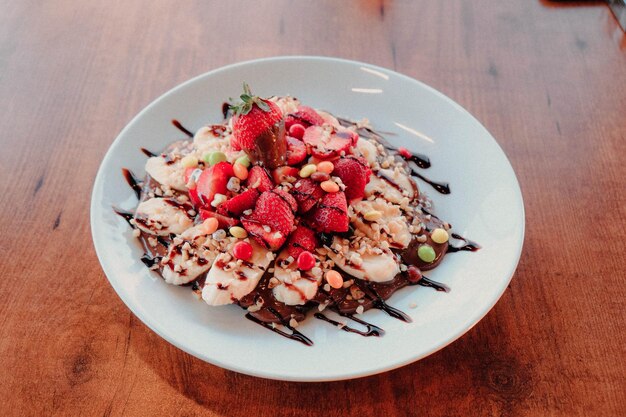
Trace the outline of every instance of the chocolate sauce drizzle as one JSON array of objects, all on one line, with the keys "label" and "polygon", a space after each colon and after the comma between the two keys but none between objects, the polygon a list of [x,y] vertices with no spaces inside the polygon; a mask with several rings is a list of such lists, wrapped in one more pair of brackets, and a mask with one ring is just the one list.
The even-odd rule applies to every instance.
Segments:
[{"label": "chocolate sauce drizzle", "polygon": [[153,157],[158,155],[154,153],[145,148],[141,147],[140,149],[142,153],[143,153],[148,157]]},{"label": "chocolate sauce drizzle", "polygon": [[379,296],[374,302],[373,307],[382,311],[395,318],[408,323],[412,322],[412,319],[405,313],[400,310],[393,307],[387,304],[383,298]]},{"label": "chocolate sauce drizzle", "polygon": [[402,154],[398,154],[399,156],[408,161],[415,163],[419,168],[426,169],[430,167],[431,163],[429,157],[425,155],[417,153],[413,153],[410,158],[405,158]]},{"label": "chocolate sauce drizzle", "polygon": [[129,170],[123,167],[122,172],[124,177],[131,188],[132,188],[136,195],[138,199],[140,199],[142,190],[142,182]]},{"label": "chocolate sauce drizzle", "polygon": [[158,256],[150,256],[149,254],[145,254],[139,259],[149,268],[150,268],[157,264],[161,261],[162,257]]},{"label": "chocolate sauce drizzle", "polygon": [[480,249],[481,247],[479,244],[471,240],[465,238],[455,233],[454,232],[451,236],[457,240],[461,240],[465,242],[465,246],[452,246],[450,245],[448,249],[448,253],[452,253],[460,251],[469,251],[474,252]]},{"label": "chocolate sauce drizzle", "polygon": [[275,327],[274,323],[265,322],[257,318],[250,313],[248,313],[244,316],[248,319],[286,338],[300,342],[308,346],[313,346],[313,341],[297,330],[293,327],[277,312],[274,309],[270,308],[268,310],[276,316],[280,320],[282,325],[290,330],[292,333],[285,332],[279,328]]},{"label": "chocolate sauce drizzle", "polygon": [[[169,241],[162,236],[157,236],[156,238],[158,243],[167,248],[169,245],[170,241]],[[170,240],[174,239],[170,237]]]},{"label": "chocolate sauce drizzle", "polygon": [[411,170],[412,175],[420,179],[430,185],[437,191],[442,194],[446,194],[446,195],[451,193],[451,191],[448,183],[441,182],[436,182],[429,179],[425,177],[416,171],[412,169]]},{"label": "chocolate sauce drizzle", "polygon": [[227,120],[230,115],[232,112],[230,103],[226,102],[224,102],[221,109],[223,116],[224,120]]},{"label": "chocolate sauce drizzle", "polygon": [[187,135],[188,137],[193,138],[194,136],[194,134],[189,130],[182,125],[178,120],[174,119],[172,119],[171,122],[174,126]]},{"label": "chocolate sauce drizzle", "polygon": [[442,283],[432,280],[431,279],[427,277],[422,275],[421,279],[416,283],[414,284],[409,284],[412,285],[419,285],[421,286],[434,288],[436,291],[445,292],[450,292],[450,288],[446,285]]},{"label": "chocolate sauce drizzle", "polygon": [[[384,139],[378,140],[388,151],[393,151],[395,155],[399,157],[408,162],[412,162],[420,168],[427,169],[431,167],[431,163],[430,158],[426,155],[419,153],[413,153],[408,157],[403,153],[399,151],[399,147],[394,146]],[[381,138],[383,136],[378,136]]]},{"label": "chocolate sauce drizzle", "polygon": [[125,211],[121,209],[114,207],[113,206],[113,211],[120,216],[126,220],[131,227],[131,228],[135,228],[135,227],[130,221],[133,219],[134,215],[132,212]]},{"label": "chocolate sauce drizzle", "polygon": [[325,321],[334,325],[344,331],[358,334],[365,337],[374,336],[379,337],[385,334],[385,331],[381,328],[358,318],[353,315],[349,314],[339,314],[343,317],[346,317],[366,327],[367,331],[364,331],[350,327],[343,323],[334,320],[329,318],[325,315],[319,312],[314,314],[315,318]]}]

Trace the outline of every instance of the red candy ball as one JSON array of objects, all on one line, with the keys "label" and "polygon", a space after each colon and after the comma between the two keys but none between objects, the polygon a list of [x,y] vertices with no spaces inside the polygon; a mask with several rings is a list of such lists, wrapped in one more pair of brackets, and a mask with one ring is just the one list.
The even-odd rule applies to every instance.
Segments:
[{"label": "red candy ball", "polygon": [[297,264],[299,269],[305,271],[312,269],[315,265],[316,261],[316,259],[312,253],[308,251],[304,251],[299,254],[297,261]]},{"label": "red candy ball", "polygon": [[412,157],[412,155],[410,151],[407,148],[403,147],[399,147],[397,150],[398,154],[402,156],[403,158],[408,159]]},{"label": "red candy ball", "polygon": [[305,130],[304,126],[300,124],[293,124],[289,129],[289,135],[293,137],[301,140],[303,138]]},{"label": "red candy ball", "polygon": [[243,260],[247,260],[251,259],[253,252],[253,246],[249,243],[244,241],[240,241],[234,245],[233,250],[233,255],[237,258]]},{"label": "red candy ball", "polygon": [[422,278],[422,274],[420,270],[420,269],[415,266],[411,265],[412,266],[409,266],[407,271],[408,275],[408,279],[410,283],[415,283],[419,282]]}]

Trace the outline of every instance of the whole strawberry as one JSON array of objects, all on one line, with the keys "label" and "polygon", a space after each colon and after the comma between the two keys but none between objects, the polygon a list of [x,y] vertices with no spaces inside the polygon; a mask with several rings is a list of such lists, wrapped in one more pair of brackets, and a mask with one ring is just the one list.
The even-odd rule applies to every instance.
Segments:
[{"label": "whole strawberry", "polygon": [[242,149],[247,153],[252,161],[271,169],[285,165],[287,148],[285,136],[285,126],[282,112],[276,104],[252,94],[248,85],[244,83],[244,92],[240,97],[243,102],[230,108],[234,111],[233,122],[233,137],[230,145],[235,149]]}]

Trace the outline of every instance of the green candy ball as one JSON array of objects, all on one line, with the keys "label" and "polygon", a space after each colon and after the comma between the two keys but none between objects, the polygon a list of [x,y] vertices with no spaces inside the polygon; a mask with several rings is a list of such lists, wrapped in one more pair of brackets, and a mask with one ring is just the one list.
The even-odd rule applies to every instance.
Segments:
[{"label": "green candy ball", "polygon": [[427,262],[429,263],[434,261],[436,257],[436,253],[432,246],[431,246],[427,244],[424,244],[419,246],[418,251],[418,256],[422,261]]},{"label": "green candy ball", "polygon": [[222,152],[213,152],[205,154],[203,159],[211,166],[212,166],[220,162],[223,162],[227,160],[227,159],[226,155]]},{"label": "green candy ball", "polygon": [[238,163],[247,168],[249,167],[251,162],[250,161],[249,157],[246,155],[239,157],[236,161],[236,163]]}]

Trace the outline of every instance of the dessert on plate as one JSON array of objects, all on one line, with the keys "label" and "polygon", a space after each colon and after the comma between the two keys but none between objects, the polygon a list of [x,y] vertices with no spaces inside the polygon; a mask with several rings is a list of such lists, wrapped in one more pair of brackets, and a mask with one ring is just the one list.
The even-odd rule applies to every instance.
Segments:
[{"label": "dessert on plate", "polygon": [[[478,245],[452,232],[451,226],[431,213],[432,204],[416,183],[416,177],[443,194],[450,193],[449,185],[430,181],[419,172],[431,165],[427,157],[391,145],[365,121],[353,122],[305,105],[292,96],[256,97],[245,83],[240,104],[223,106],[224,122],[205,126],[193,133],[176,121],[172,122],[188,137],[174,142],[157,155],[142,148],[147,157],[145,178],[138,180],[128,169],[122,172],[140,200],[134,212],[116,211],[128,221],[146,253],[141,260],[169,284],[190,286],[200,299],[212,306],[235,304],[245,309],[247,318],[282,335],[310,345],[313,341],[297,330],[297,325],[311,315],[347,331],[367,336],[381,336],[385,330],[358,317],[369,309],[379,309],[400,320],[411,321],[408,315],[386,303],[395,291],[414,284],[447,291],[447,287],[424,276],[423,272],[435,268],[449,252],[478,250]],[[347,319],[358,324],[349,327]]]}]

